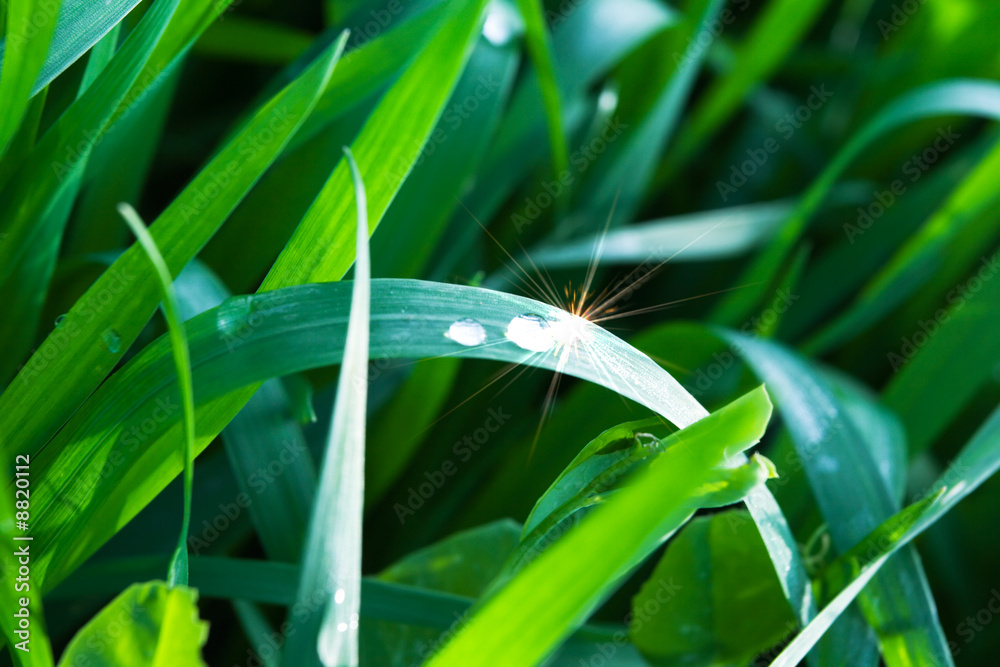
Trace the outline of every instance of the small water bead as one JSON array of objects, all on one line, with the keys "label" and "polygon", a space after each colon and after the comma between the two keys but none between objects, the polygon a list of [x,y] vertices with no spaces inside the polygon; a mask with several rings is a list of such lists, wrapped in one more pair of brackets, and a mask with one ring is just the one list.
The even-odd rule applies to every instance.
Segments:
[{"label": "small water bead", "polygon": [[335,593],[334,600],[336,604],[341,604],[345,601],[346,595],[346,591],[342,588],[338,588]]},{"label": "small water bead", "polygon": [[65,314],[61,314],[55,319],[54,324],[55,328],[60,328],[63,324],[65,320],[66,316]]},{"label": "small water bead", "polygon": [[121,338],[117,331],[112,328],[108,328],[103,332],[101,336],[103,344],[110,353],[115,354],[119,352],[121,348]]},{"label": "small water bead", "polygon": [[464,318],[452,323],[445,335],[448,338],[464,346],[472,346],[481,345],[486,339],[486,331],[482,324],[475,320],[470,318]]},{"label": "small water bead", "polygon": [[506,333],[506,337],[523,349],[534,352],[542,352],[550,350],[555,344],[556,340],[550,323],[541,316],[533,314],[526,314],[514,317],[508,325]]}]

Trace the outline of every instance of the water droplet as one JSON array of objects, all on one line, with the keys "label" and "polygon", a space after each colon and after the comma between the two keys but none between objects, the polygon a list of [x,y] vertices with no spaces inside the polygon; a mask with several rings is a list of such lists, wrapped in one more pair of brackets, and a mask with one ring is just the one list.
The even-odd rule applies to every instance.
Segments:
[{"label": "water droplet", "polygon": [[60,328],[63,324],[66,317],[66,315],[65,314],[61,314],[55,319],[54,324],[56,328]]},{"label": "water droplet", "polygon": [[452,323],[445,335],[448,338],[464,346],[474,346],[482,344],[486,338],[486,332],[482,324],[475,320],[470,318],[465,318]]},{"label": "water droplet", "polygon": [[117,331],[112,328],[107,328],[102,334],[102,341],[109,352],[115,354],[119,352],[121,348],[121,338]]},{"label": "water droplet", "polygon": [[535,352],[543,352],[552,348],[556,341],[550,323],[539,315],[531,314],[526,314],[514,317],[508,325],[506,333],[506,337],[523,349]]},{"label": "water droplet", "polygon": [[346,632],[348,629],[348,625],[346,622],[342,622],[338,624],[337,629],[340,632]]},{"label": "water droplet", "polygon": [[523,24],[519,16],[505,3],[492,3],[481,33],[493,46],[502,47],[511,41],[515,35],[523,30]]},{"label": "water droplet", "polygon": [[346,597],[346,593],[344,589],[338,588],[335,593],[334,600],[336,604],[342,604]]},{"label": "water droplet", "polygon": [[349,621],[349,627],[352,629],[357,629],[359,625],[359,618],[358,614],[351,614]]}]

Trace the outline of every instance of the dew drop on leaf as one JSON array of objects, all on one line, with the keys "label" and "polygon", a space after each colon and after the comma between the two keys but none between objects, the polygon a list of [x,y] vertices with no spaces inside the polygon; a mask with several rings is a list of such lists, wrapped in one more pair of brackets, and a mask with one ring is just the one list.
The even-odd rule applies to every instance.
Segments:
[{"label": "dew drop on leaf", "polygon": [[523,349],[535,352],[543,352],[552,348],[556,341],[550,323],[539,315],[531,314],[526,314],[514,317],[508,325],[506,333],[506,337]]},{"label": "dew drop on leaf", "polygon": [[60,328],[63,324],[66,316],[65,314],[62,314],[55,318],[54,324],[56,328]]},{"label": "dew drop on leaf", "polygon": [[486,332],[482,324],[475,320],[470,318],[465,318],[453,322],[444,336],[464,346],[473,346],[482,344],[486,338]]},{"label": "dew drop on leaf", "polygon": [[107,328],[102,334],[102,341],[108,351],[114,354],[118,353],[121,348],[121,338],[117,331],[112,328]]}]

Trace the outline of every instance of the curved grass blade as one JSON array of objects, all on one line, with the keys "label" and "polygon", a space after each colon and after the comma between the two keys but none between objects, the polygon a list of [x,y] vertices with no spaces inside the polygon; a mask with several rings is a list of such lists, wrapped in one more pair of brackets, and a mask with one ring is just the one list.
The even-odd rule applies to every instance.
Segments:
[{"label": "curved grass blade", "polygon": [[828,325],[804,344],[804,351],[813,354],[823,354],[860,334],[931,280],[947,256],[956,252],[959,236],[968,234],[980,239],[991,240],[1000,224],[1000,217],[993,211],[1000,200],[1000,193],[995,186],[995,176],[1000,168],[1000,143],[997,143],[970,174],[966,176],[947,200],[916,233],[907,240],[891,259],[863,288],[852,303]]},{"label": "curved grass blade", "polygon": [[[177,394],[168,362],[169,346],[162,340],[150,346],[101,386],[39,457],[35,486],[46,510],[38,509],[46,524],[38,527],[36,570],[50,589],[146,504],[178,473],[176,414],[167,415],[141,445],[128,437],[128,431],[158,408],[157,401]],[[553,369],[600,384],[653,410],[682,428],[707,415],[704,409],[675,379],[644,355],[606,331],[592,324],[580,324],[587,342],[561,362],[553,353],[527,352],[504,335],[511,320],[530,313],[562,326],[569,314],[534,300],[479,288],[401,280],[372,280],[371,356],[420,358],[447,355],[500,360]],[[349,284],[331,283],[289,288],[250,297],[238,297],[187,322],[187,333],[192,355],[198,428],[205,429],[203,415],[217,404],[217,398],[269,378],[339,362],[343,348],[343,333],[349,307]],[[452,324],[471,315],[482,324],[489,344],[465,347],[444,336]],[[226,340],[252,317],[260,323],[238,348],[230,349]],[[203,449],[217,432],[210,426],[209,434],[199,431],[195,449]]]},{"label": "curved grass blade", "polygon": [[[143,269],[148,261],[136,245],[119,257],[65,316],[62,327],[50,334],[0,398],[0,439],[6,456],[14,444],[9,434],[17,433],[19,451],[37,452],[109,373],[155,311],[159,293],[154,276]],[[260,109],[249,124],[216,155],[152,225],[149,232],[164,251],[164,257],[171,271],[179,271],[204,245],[273,160],[313,106],[339,56],[339,45],[335,45],[297,79]],[[247,155],[242,148],[267,128],[275,137],[255,154]],[[120,339],[121,351],[113,353],[97,343],[109,329]],[[206,201],[204,192],[218,190],[218,195]]]},{"label": "curved grass blade", "polygon": [[284,658],[291,665],[357,666],[358,662],[358,631],[361,597],[362,520],[364,501],[364,458],[370,313],[370,264],[368,242],[368,212],[364,181],[350,149],[344,148],[354,184],[357,214],[356,252],[349,318],[332,422],[307,540],[297,598],[298,604],[324,610],[322,614],[313,613],[304,621],[293,620],[294,634],[290,636]]},{"label": "curved grass blade", "polygon": [[795,212],[784,224],[772,243],[755,259],[737,283],[755,285],[731,294],[721,301],[713,315],[714,321],[728,325],[738,324],[746,318],[771,288],[775,273],[783,264],[834,185],[846,169],[878,139],[897,128],[924,119],[942,116],[968,116],[996,120],[1000,120],[1000,84],[983,80],[950,80],[929,85],[901,97],[883,109],[849,140],[808,189]]},{"label": "curved grass blade", "polygon": [[505,664],[530,665],[544,660],[572,630],[579,626],[623,576],[644,560],[670,534],[686,522],[698,507],[701,492],[719,467],[760,439],[770,416],[771,404],[761,387],[678,433],[680,445],[668,448],[663,457],[636,477],[635,481],[584,520],[519,573],[511,582],[482,604],[478,611],[444,648],[426,664],[432,667]]},{"label": "curved grass blade", "polygon": [[[861,432],[824,380],[802,359],[775,343],[716,328],[717,335],[731,345],[774,393],[776,403],[785,419],[820,509],[829,526],[832,540],[842,554],[898,509],[898,491],[890,488],[887,478],[879,470],[893,462],[873,459],[877,448],[865,445],[872,432]],[[889,665],[925,665],[926,655],[947,652],[947,641],[941,628],[925,574],[915,551],[910,550],[906,559],[899,559],[876,580],[877,589],[872,591],[861,609],[880,637],[883,657]]]},{"label": "curved grass blade", "polygon": [[172,286],[173,278],[154,239],[150,235],[145,225],[131,206],[121,203],[117,209],[130,227],[153,266],[163,297],[163,311],[166,318],[174,363],[181,397],[184,431],[184,501],[182,525],[177,547],[172,558],[167,581],[171,587],[187,585],[188,569],[187,537],[189,532],[192,498],[195,421],[192,377],[189,351],[176,295]]},{"label": "curved grass blade", "polygon": [[[994,411],[923,499],[903,510],[886,521],[831,567],[833,581],[842,583],[844,571],[855,577],[838,593],[809,626],[804,629],[773,663],[771,667],[795,667],[832,623],[864,588],[891,556],[923,532],[988,479],[1000,468],[1000,409]],[[927,654],[926,659],[934,661],[951,661],[951,650],[943,654]]]}]

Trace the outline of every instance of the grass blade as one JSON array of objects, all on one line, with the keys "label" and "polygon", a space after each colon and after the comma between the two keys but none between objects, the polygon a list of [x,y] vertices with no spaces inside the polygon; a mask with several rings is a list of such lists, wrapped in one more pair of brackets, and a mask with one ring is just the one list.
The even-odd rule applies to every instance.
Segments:
[{"label": "grass blade", "polygon": [[358,664],[358,629],[361,599],[361,545],[364,496],[364,459],[370,311],[370,262],[368,248],[368,213],[364,182],[351,152],[344,149],[354,182],[357,212],[356,255],[350,313],[333,417],[305,551],[297,599],[300,604],[324,610],[322,614],[314,613],[298,626],[288,642],[285,657],[289,664],[300,665],[354,666]]},{"label": "grass blade", "polygon": [[[6,456],[14,444],[7,434],[18,432],[18,447],[30,453],[37,452],[109,373],[155,311],[159,292],[154,275],[144,271],[147,260],[139,248],[133,245],[90,288],[65,316],[62,328],[50,334],[0,398],[0,436]],[[152,225],[149,232],[165,252],[164,257],[171,271],[179,271],[204,245],[279,153],[281,148],[309,112],[337,60],[339,52],[335,45],[298,79],[262,107],[247,126],[216,155]],[[247,156],[241,147],[271,125],[282,128],[260,152]],[[122,350],[114,354],[94,343],[109,329],[120,339]],[[199,207],[205,190],[218,187],[221,192],[204,207]],[[230,177],[227,186],[217,185]]]},{"label": "grass blade", "polygon": [[[714,469],[761,438],[772,409],[763,387],[747,395],[678,433],[682,445],[668,449],[674,456],[665,456],[637,477],[634,482],[584,520],[529,565],[505,587],[486,602],[446,646],[427,663],[431,667],[442,667],[452,665],[537,664],[555,649],[560,641],[583,622],[618,580],[640,562],[668,535],[681,526],[698,507],[699,487],[708,482]],[[591,553],[601,553],[601,558],[586,558]]]},{"label": "grass blade", "polygon": [[780,268],[806,229],[810,221],[844,171],[878,139],[897,128],[924,119],[943,116],[969,116],[996,120],[1000,119],[1000,86],[994,82],[982,80],[950,80],[929,85],[901,97],[883,109],[847,142],[807,191],[794,214],[787,220],[771,245],[755,259],[737,283],[757,285],[730,295],[720,302],[712,318],[717,322],[730,325],[737,324],[746,318],[771,287],[775,272]]},{"label": "grass blade", "polygon": [[[810,625],[806,627],[772,664],[772,667],[792,667],[798,663],[838,616],[862,590],[894,553],[908,544],[982,484],[1000,468],[1000,411],[996,409],[952,463],[947,471],[921,500],[889,519],[866,538],[848,556],[848,560],[837,563],[836,572],[845,568],[855,576],[831,601]],[[944,654],[928,654],[924,657],[929,660],[951,660],[951,650]]]},{"label": "grass blade", "polygon": [[[73,506],[49,504],[35,544],[44,543],[34,564],[52,587],[148,502],[180,470],[174,454],[179,446],[176,414],[169,414],[136,452],[125,432],[157,408],[156,400],[175,395],[167,341],[162,339],[142,352],[100,388],[40,456],[36,484],[41,498],[73,498]],[[380,280],[372,281],[372,356],[419,358],[446,355],[503,360],[561,371],[602,385],[636,401],[683,428],[707,413],[670,375],[644,355],[601,328],[588,324],[582,332],[588,341],[562,362],[553,354],[527,352],[505,336],[510,321],[531,312],[558,323],[568,316],[563,311],[533,300],[477,288],[414,281]],[[187,332],[192,354],[198,426],[204,428],[204,415],[226,394],[269,378],[336,363],[341,359],[344,327],[349,309],[349,284],[332,283],[289,288],[251,297],[238,297],[187,322]],[[481,323],[492,345],[465,347],[444,336],[455,321],[473,316]],[[240,346],[230,350],[226,340],[252,316],[259,324]],[[127,406],[128,418],[108,420],[107,405]],[[199,432],[195,448],[200,451],[212,439]],[[101,474],[108,457],[122,463]]]},{"label": "grass blade", "polygon": [[190,523],[193,478],[195,423],[193,385],[189,351],[176,295],[172,286],[173,278],[155,242],[136,212],[128,204],[120,204],[118,210],[135,235],[154,268],[163,296],[163,311],[168,324],[168,331],[181,398],[184,430],[184,501],[182,526],[177,546],[169,568],[168,581],[170,586],[186,586],[188,579],[188,564],[187,541]]}]

